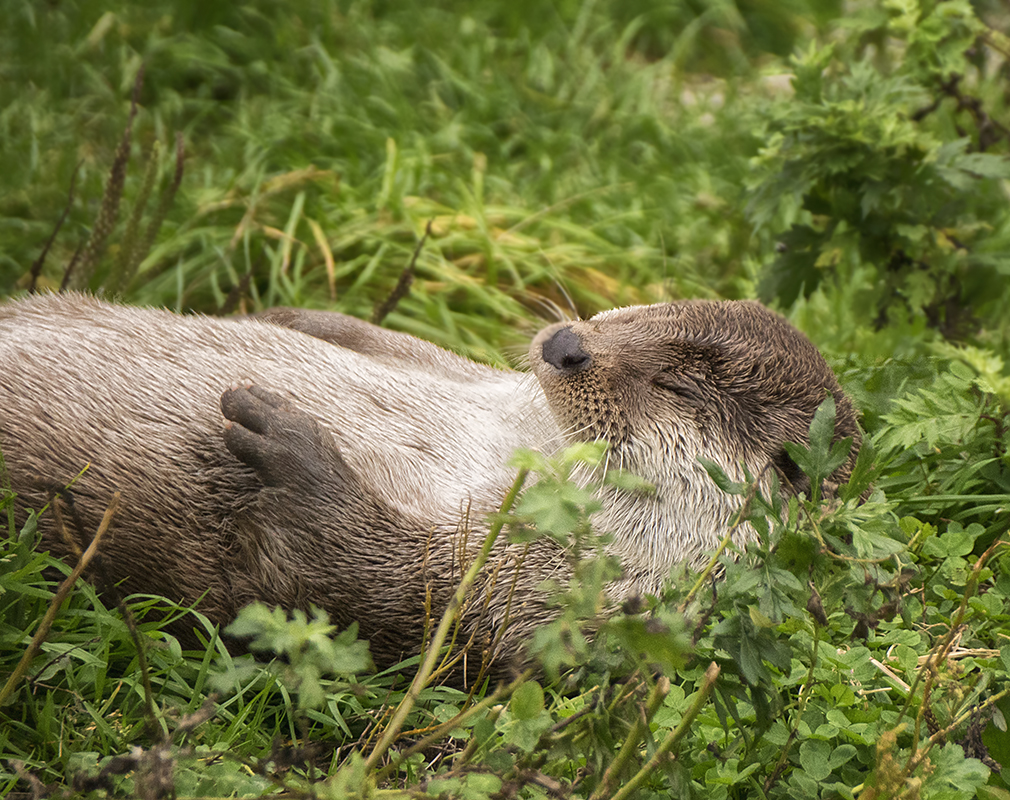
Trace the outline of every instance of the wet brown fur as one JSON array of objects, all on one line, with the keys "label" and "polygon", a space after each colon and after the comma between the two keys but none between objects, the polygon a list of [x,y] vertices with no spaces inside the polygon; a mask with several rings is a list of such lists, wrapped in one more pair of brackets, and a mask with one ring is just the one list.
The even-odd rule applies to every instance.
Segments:
[{"label": "wet brown fur", "polygon": [[[290,608],[323,607],[340,626],[356,620],[383,667],[418,650],[429,591],[437,618],[513,475],[504,462],[519,445],[553,451],[567,440],[606,438],[611,442],[610,466],[638,472],[658,488],[650,497],[607,495],[596,523],[612,533],[626,571],[615,596],[657,590],[673,564],[700,561],[723,533],[737,501],[719,492],[696,462],[702,454],[739,476],[742,462],[756,475],[769,464],[789,473],[781,442],[804,441],[814,411],[829,390],[838,400],[837,436],[859,436],[853,410],[814,345],[780,318],[755,303],[681,303],[616,310],[585,321],[555,324],[538,335],[529,352],[534,377],[474,364],[428,343],[337,314],[278,309],[254,319],[215,319],[116,306],[73,294],[25,299],[0,306],[0,439],[20,513],[44,505],[51,485],[64,484],[90,463],[72,493],[83,530],[94,531],[113,491],[123,492],[123,504],[105,551],[104,565],[128,592],[155,593],[194,603],[215,623],[228,623],[242,605],[256,599]],[[485,576],[465,614],[461,641],[474,638],[472,669],[486,647],[498,652],[500,673],[523,661],[523,641],[553,613],[541,582],[571,574],[565,552],[550,541],[539,541],[520,565],[520,548],[502,545],[496,553],[497,576]],[[40,521],[45,545],[64,553],[46,515]],[[852,458],[833,478],[845,480]]]}]

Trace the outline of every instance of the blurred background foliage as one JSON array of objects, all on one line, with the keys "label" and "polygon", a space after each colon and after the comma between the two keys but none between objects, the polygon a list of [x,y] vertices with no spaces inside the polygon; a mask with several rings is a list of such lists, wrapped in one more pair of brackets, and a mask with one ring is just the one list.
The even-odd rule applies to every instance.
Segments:
[{"label": "blurred background foliage", "polygon": [[[116,8],[90,2],[39,4],[10,0],[5,14],[0,89],[0,288],[13,292],[39,253],[75,184],[67,221],[48,256],[45,275],[52,286],[91,229],[128,112],[131,89],[142,64],[145,70],[125,183],[123,219],[144,189],[147,157],[159,143],[162,187],[171,181],[174,136],[183,138],[187,169],[166,221],[125,295],[133,301],[211,312],[249,274],[247,307],[283,303],[333,307],[363,316],[391,290],[429,219],[434,230],[419,260],[419,281],[389,323],[491,361],[529,334],[550,304],[584,315],[612,305],[696,296],[760,297],[804,323],[807,303],[822,325],[808,331],[827,352],[879,358],[916,351],[937,335],[1005,348],[1006,279],[1005,114],[1006,41],[998,36],[1006,9],[963,2],[610,2],[401,4],[376,2],[254,3],[208,7],[196,2],[125,4]],[[98,290],[123,244],[114,236],[90,283]]]},{"label": "blurred background foliage", "polygon": [[[146,66],[123,198],[127,210],[144,183],[144,158],[160,142],[165,184],[175,135],[183,135],[187,171],[160,236],[126,295],[130,300],[212,312],[247,273],[252,303],[329,306],[363,315],[391,289],[429,219],[434,231],[420,258],[420,281],[389,323],[491,360],[530,329],[546,301],[585,315],[605,306],[690,296],[761,297],[803,320],[796,298],[828,305],[834,330],[810,333],[830,351],[866,350],[877,356],[922,339],[918,317],[926,311],[926,328],[970,337],[1005,316],[1004,293],[989,291],[1000,271],[1006,226],[1001,209],[1003,134],[1005,47],[973,44],[988,13],[996,27],[1003,19],[996,3],[974,16],[966,4],[697,2],[434,3],[421,8],[375,2],[255,3],[211,7],[195,2],[127,4],[112,10],[99,3],[7,3],[0,89],[0,287],[16,288],[58,218],[79,164],[68,220],[46,262],[51,283],[93,226],[138,70]],[[929,63],[933,42],[915,15],[942,17],[932,36],[946,42],[942,63]],[[874,333],[886,322],[897,330],[874,346]],[[946,29],[954,6],[964,20],[953,35]],[[982,296],[984,319],[965,310]]]}]

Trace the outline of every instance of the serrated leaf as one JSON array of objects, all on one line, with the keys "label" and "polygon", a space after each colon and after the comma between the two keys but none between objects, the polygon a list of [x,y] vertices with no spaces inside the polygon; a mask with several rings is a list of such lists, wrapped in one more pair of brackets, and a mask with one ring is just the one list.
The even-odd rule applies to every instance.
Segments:
[{"label": "serrated leaf", "polygon": [[757,638],[752,637],[749,631],[742,631],[738,646],[738,658],[737,662],[743,676],[749,684],[756,685],[769,682],[772,678],[762,659],[762,651]]},{"label": "serrated leaf", "polygon": [[977,759],[965,757],[964,751],[958,743],[950,742],[931,754],[934,768],[926,779],[930,797],[943,797],[952,800],[968,800],[975,795],[976,789],[986,782],[990,771]]},{"label": "serrated leaf", "polygon": [[579,507],[559,497],[554,486],[539,483],[525,492],[518,505],[517,514],[532,520],[541,532],[548,533],[564,541],[567,535],[580,526],[582,515]]},{"label": "serrated leaf", "polygon": [[962,156],[955,162],[958,167],[977,176],[985,178],[1010,178],[1010,161],[1003,156],[986,153],[971,153]]}]

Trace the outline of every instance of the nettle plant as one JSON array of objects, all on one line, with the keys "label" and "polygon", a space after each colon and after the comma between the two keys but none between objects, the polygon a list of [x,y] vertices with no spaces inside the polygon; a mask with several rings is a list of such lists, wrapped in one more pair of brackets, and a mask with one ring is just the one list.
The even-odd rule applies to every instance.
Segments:
[{"label": "nettle plant", "polygon": [[773,248],[757,286],[760,297],[788,305],[822,286],[858,285],[866,315],[861,324],[916,326],[916,320],[950,338],[972,333],[979,319],[1005,318],[1007,297],[1005,292],[1006,200],[1001,180],[1010,177],[1010,129],[999,120],[1006,117],[1001,77],[1010,56],[1010,39],[982,24],[967,1],[891,0],[857,12],[844,36],[824,46],[813,45],[792,60],[794,98],[767,107],[748,211],[756,228]]}]

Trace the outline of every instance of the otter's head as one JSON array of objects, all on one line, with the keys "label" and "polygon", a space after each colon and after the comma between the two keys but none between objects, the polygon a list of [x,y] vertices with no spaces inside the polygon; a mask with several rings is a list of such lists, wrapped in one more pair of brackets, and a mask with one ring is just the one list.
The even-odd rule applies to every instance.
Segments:
[{"label": "otter's head", "polygon": [[[833,482],[847,479],[860,440],[854,412],[827,363],[809,340],[779,316],[753,301],[688,301],[606,311],[586,321],[557,323],[538,333],[530,349],[532,368],[560,425],[570,440],[607,440],[611,447],[609,463],[636,473],[656,486],[657,495],[652,508],[617,509],[609,523],[620,530],[628,513],[638,519],[628,537],[677,529],[675,540],[693,537],[699,540],[686,554],[689,558],[718,535],[707,528],[722,526],[732,511],[696,461],[700,456],[716,462],[734,479],[742,479],[741,463],[756,477],[770,464],[785,478],[783,484],[796,490],[807,488],[806,480],[786,453],[783,442],[805,443],[815,411],[830,391],[837,403],[835,439],[851,436],[856,444],[847,463],[832,476]],[[673,553],[661,536],[657,546],[668,551],[648,561],[683,560],[685,553]]]}]

